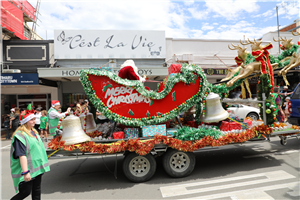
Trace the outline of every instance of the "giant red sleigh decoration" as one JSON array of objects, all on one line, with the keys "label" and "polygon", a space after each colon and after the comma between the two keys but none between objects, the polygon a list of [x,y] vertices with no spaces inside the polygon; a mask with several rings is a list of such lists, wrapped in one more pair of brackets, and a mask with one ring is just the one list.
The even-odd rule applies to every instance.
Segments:
[{"label": "giant red sleigh decoration", "polygon": [[149,91],[145,89],[143,83],[137,81],[122,79],[112,72],[98,69],[81,70],[81,74],[80,79],[86,93],[89,97],[90,100],[95,106],[101,112],[108,118],[119,123],[131,126],[138,126],[156,124],[162,123],[168,120],[172,119],[188,109],[195,104],[202,105],[205,103],[205,98],[212,87],[212,85],[208,83],[202,69],[196,65],[184,65],[179,73],[169,75],[166,83],[157,91]]}]

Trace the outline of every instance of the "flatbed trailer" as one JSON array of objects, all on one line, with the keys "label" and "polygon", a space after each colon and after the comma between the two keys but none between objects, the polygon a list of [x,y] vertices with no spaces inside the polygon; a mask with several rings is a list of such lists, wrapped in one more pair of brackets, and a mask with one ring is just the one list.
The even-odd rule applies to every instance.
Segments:
[{"label": "flatbed trailer", "polygon": [[[118,156],[119,155],[124,156],[122,166],[124,175],[132,182],[144,182],[150,179],[155,174],[156,168],[156,157],[162,156],[162,161],[164,169],[169,176],[176,178],[185,177],[192,173],[196,164],[194,152],[209,151],[217,146],[207,146],[200,148],[193,152],[186,152],[175,149],[163,143],[159,143],[154,145],[150,152],[145,155],[140,155],[135,152],[129,151],[128,150],[114,153],[106,153],[98,154],[100,153],[83,152],[78,149],[70,151],[62,149],[52,150],[48,148],[47,152],[49,159],[75,159],[87,157],[93,157],[114,155]],[[241,143],[231,143],[217,147],[220,148],[230,145],[245,145],[251,143],[255,143],[270,142],[275,137],[279,136],[281,140],[281,145],[286,145],[288,139],[296,137],[299,140],[300,134],[299,130],[290,130],[284,131],[276,131],[271,133],[265,137],[256,138],[256,137]],[[113,144],[122,140],[111,139],[113,140],[92,140],[96,144]],[[155,139],[147,137],[148,138],[139,138],[140,142]],[[131,139],[121,139],[127,141]],[[115,171],[115,177],[116,175],[116,169]]]}]

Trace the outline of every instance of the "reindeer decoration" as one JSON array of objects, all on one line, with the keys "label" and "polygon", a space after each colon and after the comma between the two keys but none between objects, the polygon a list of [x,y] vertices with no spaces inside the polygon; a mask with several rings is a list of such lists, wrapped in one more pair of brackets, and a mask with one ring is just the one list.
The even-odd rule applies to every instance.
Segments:
[{"label": "reindeer decoration", "polygon": [[271,79],[272,88],[274,87],[273,78],[273,67],[277,67],[278,63],[271,64],[269,60],[269,53],[267,50],[272,48],[272,44],[267,44],[269,45],[263,46],[261,45],[262,41],[256,41],[254,38],[254,42],[253,42],[248,39],[249,40],[245,43],[239,42],[243,45],[246,45],[251,44],[252,54],[254,57],[256,61],[254,62],[249,63],[248,65],[244,66],[244,70],[243,73],[231,79],[227,84],[227,86],[232,86],[237,80],[246,78],[251,75],[251,74],[256,72],[260,72],[263,74],[267,73],[266,67],[266,63],[267,63],[268,69]]},{"label": "reindeer decoration", "polygon": [[[240,75],[244,73],[245,62],[247,58],[247,56],[251,53],[247,51],[246,52],[247,47],[242,48],[240,45],[236,45],[232,44],[233,48],[231,48],[228,44],[228,48],[231,50],[238,50],[238,56],[234,58],[238,66],[234,69],[232,70],[229,66],[228,69],[229,73],[227,75],[224,79],[220,80],[222,81],[229,80],[238,72],[240,73],[237,75]],[[250,89],[248,79],[244,79],[246,80],[241,84],[242,90],[242,97],[243,99],[246,98],[246,91],[244,85],[244,83],[246,87],[249,94],[250,98],[252,98],[251,90]]]},{"label": "reindeer decoration", "polygon": [[[286,77],[287,72],[291,69],[292,69],[296,67],[300,64],[300,52],[298,47],[298,51],[293,53],[292,55],[286,57],[279,62],[283,62],[282,63],[288,60],[290,60],[288,65],[284,66],[283,69],[280,70],[278,74],[281,75],[282,75],[286,85],[289,85],[289,83]],[[284,49],[288,50],[292,48],[294,44],[295,43],[291,42],[292,40],[292,38],[288,40],[286,39],[288,38],[283,39],[281,36],[280,39],[276,41],[273,37],[273,39],[275,42],[282,41],[282,45]],[[292,34],[295,36],[300,35],[300,33],[298,30],[295,35],[292,31]]]}]

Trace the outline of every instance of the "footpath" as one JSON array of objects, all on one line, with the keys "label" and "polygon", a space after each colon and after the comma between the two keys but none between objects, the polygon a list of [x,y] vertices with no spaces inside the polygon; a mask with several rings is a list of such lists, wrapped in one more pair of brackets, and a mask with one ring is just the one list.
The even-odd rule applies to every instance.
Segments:
[{"label": "footpath", "polygon": [[[0,130],[0,141],[5,140],[6,134],[6,130]],[[12,130],[8,130],[10,131],[10,135],[11,137],[13,133]]]}]

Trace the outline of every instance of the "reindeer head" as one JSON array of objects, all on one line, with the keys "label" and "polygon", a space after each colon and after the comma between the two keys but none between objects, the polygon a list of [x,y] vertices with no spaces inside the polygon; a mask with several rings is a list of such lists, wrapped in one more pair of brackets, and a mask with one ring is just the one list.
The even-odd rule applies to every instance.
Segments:
[{"label": "reindeer head", "polygon": [[247,51],[246,52],[247,47],[242,48],[239,44],[235,46],[233,43],[231,44],[233,47],[232,49],[228,44],[228,48],[231,50],[238,50],[238,56],[244,60],[245,61],[247,57],[247,54],[251,53]]},{"label": "reindeer head", "polygon": [[276,42],[282,41],[283,50],[284,49],[290,49],[294,44],[292,41],[291,43],[292,39],[292,38],[288,40],[287,39],[285,36],[284,40],[281,36],[279,39],[279,40],[276,41],[275,38],[272,39]]},{"label": "reindeer head", "polygon": [[248,41],[245,42],[247,43],[242,43],[241,39],[240,42],[242,45],[246,45],[251,44],[251,47],[252,51],[262,50],[263,48],[262,44],[261,46],[262,40],[261,40],[257,42],[254,38],[254,42],[250,41],[248,37]]}]

